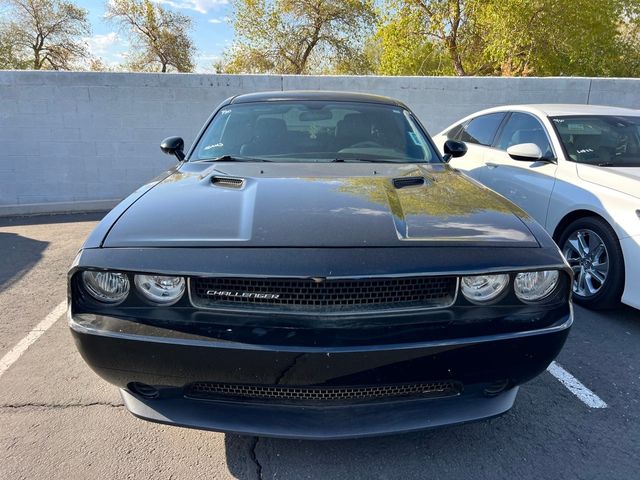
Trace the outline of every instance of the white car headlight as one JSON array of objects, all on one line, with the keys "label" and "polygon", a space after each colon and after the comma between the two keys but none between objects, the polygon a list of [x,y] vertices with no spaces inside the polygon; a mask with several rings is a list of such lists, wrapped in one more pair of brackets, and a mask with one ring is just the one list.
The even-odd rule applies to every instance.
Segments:
[{"label": "white car headlight", "polygon": [[461,290],[465,298],[473,303],[487,303],[498,298],[505,290],[509,282],[509,276],[506,274],[493,274],[491,275],[486,275],[466,276],[461,278]]},{"label": "white car headlight", "polygon": [[553,292],[557,285],[559,280],[559,272],[556,270],[547,270],[549,271],[526,272],[518,273],[515,278],[514,285],[514,289],[517,297],[524,302],[534,302],[542,300],[549,296]]},{"label": "white car headlight", "polygon": [[134,280],[137,289],[145,299],[153,303],[167,306],[176,303],[182,296],[185,290],[185,281],[183,277],[164,276],[154,275],[135,275]]},{"label": "white car headlight", "polygon": [[114,305],[121,303],[126,299],[130,289],[130,284],[127,276],[122,273],[98,271],[84,271],[82,274],[82,280],[86,291],[95,299],[103,303]]}]

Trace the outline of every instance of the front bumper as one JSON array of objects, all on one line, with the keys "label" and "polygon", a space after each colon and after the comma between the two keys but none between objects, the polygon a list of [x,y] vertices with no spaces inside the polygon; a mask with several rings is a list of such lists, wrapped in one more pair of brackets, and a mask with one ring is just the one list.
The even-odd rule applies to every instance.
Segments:
[{"label": "front bumper", "polygon": [[622,302],[635,308],[640,309],[640,236],[621,238],[620,243],[622,249],[625,262],[625,285],[622,297]]},{"label": "front bumper", "polygon": [[497,416],[509,410],[514,402],[519,387],[513,387],[497,396],[487,397],[479,393],[444,399],[414,400],[392,402],[326,407],[256,404],[243,404],[232,402],[201,401],[177,397],[146,400],[125,389],[120,390],[127,409],[137,417],[150,421],[179,426],[247,435],[317,440],[356,438],[414,431],[467,422]]},{"label": "front bumper", "polygon": [[[344,438],[396,433],[486,418],[504,413],[512,406],[519,385],[542,373],[563,347],[572,322],[571,310],[550,326],[542,329],[475,337],[396,344],[327,347],[271,345],[225,341],[203,338],[123,319],[93,315],[70,315],[70,325],[77,346],[84,359],[101,377],[120,387],[127,407],[134,415],[148,420],[182,426],[262,436],[297,438]],[[459,382],[463,387],[459,394],[438,398],[413,398],[324,404],[294,403],[274,400],[195,399],[185,395],[185,388],[195,382],[211,382],[234,385],[347,387],[351,386],[408,384],[443,380]],[[146,398],[130,388],[134,381],[157,387],[159,398]],[[495,385],[503,385],[504,389],[495,392]]]}]

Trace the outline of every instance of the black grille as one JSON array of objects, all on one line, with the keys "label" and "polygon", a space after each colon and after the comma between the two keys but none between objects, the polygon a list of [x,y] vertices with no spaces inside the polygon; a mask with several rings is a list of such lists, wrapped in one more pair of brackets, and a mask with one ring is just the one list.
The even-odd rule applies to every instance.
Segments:
[{"label": "black grille", "polygon": [[448,306],[453,302],[457,283],[456,277],[411,277],[407,278],[343,279],[316,280],[312,279],[270,279],[248,278],[191,278],[190,283],[192,302],[196,307],[213,308],[266,309],[314,313],[381,310],[416,308],[431,308]]},{"label": "black grille", "polygon": [[312,387],[304,386],[297,386],[230,384],[203,382],[196,382],[186,387],[185,395],[190,397],[206,399],[270,400],[277,401],[310,402],[338,402],[380,400],[391,399],[401,397],[435,397],[456,395],[462,392],[462,387],[459,382],[449,381],[437,381],[438,382],[367,386]]}]

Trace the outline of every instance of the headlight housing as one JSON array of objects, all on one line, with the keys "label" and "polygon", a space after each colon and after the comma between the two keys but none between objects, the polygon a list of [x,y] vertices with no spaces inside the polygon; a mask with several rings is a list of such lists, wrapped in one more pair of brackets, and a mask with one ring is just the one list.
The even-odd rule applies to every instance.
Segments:
[{"label": "headlight housing", "polygon": [[517,274],[514,281],[514,290],[518,298],[525,303],[537,302],[546,299],[556,288],[559,281],[559,272],[556,270],[546,270],[548,271],[522,272]]},{"label": "headlight housing", "polygon": [[505,292],[509,282],[509,275],[505,274],[489,274],[485,275],[464,276],[461,280],[461,290],[465,298],[471,302],[477,304],[483,304],[491,302],[499,298]]},{"label": "headlight housing", "polygon": [[96,300],[102,303],[113,305],[121,304],[129,294],[130,287],[130,283],[126,274],[116,272],[100,271],[84,271],[82,274],[82,280],[85,290]]},{"label": "headlight housing", "polygon": [[134,282],[138,291],[144,299],[154,304],[166,306],[176,303],[183,296],[185,289],[185,282],[184,277],[165,276],[155,275],[135,275]]}]

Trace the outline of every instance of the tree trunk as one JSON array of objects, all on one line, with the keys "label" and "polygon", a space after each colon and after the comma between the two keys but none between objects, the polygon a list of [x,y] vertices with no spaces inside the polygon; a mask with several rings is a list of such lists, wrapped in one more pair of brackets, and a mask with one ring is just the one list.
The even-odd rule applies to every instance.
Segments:
[{"label": "tree trunk", "polygon": [[454,69],[457,76],[466,76],[466,73],[458,54],[456,52],[452,57]]},{"label": "tree trunk", "polygon": [[454,70],[457,76],[466,76],[466,72],[462,64],[461,58],[459,53],[457,49],[457,45],[455,41],[451,39],[446,39],[446,46],[453,64]]}]

